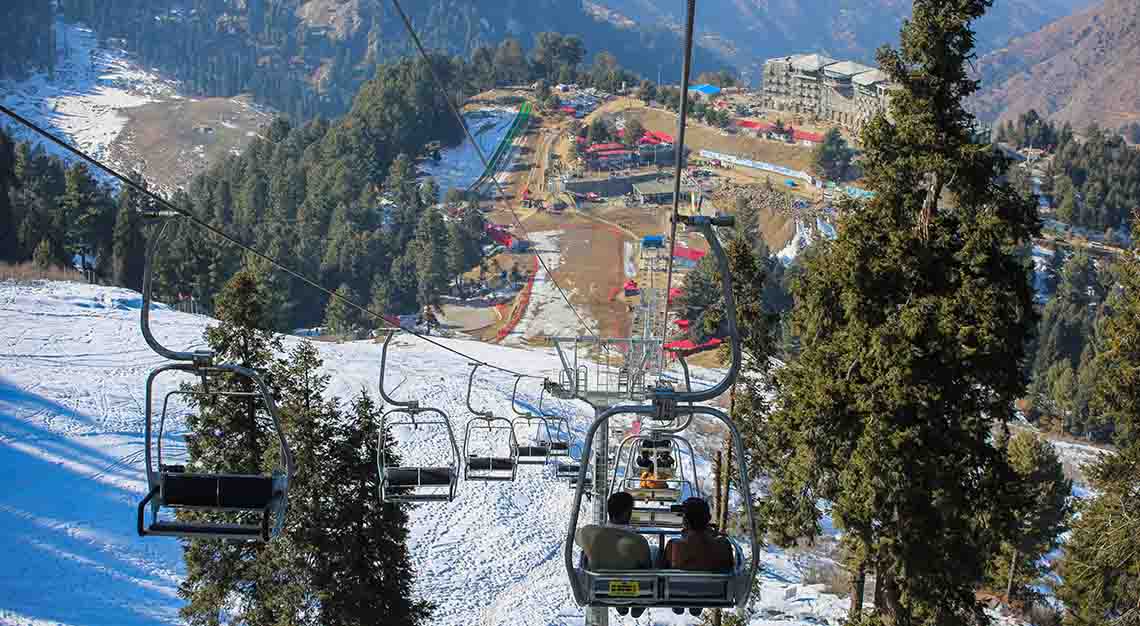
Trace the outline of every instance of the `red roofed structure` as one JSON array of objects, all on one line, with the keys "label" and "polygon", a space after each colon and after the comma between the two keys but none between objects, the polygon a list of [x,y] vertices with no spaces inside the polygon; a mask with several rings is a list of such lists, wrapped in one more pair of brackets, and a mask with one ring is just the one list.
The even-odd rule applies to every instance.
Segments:
[{"label": "red roofed structure", "polygon": [[822,134],[805,131],[798,129],[793,129],[793,137],[795,141],[805,141],[813,143],[823,143],[824,137]]},{"label": "red roofed structure", "polygon": [[601,144],[596,144],[590,145],[586,151],[591,153],[623,149],[624,145],[620,143],[603,143]]},{"label": "red roofed structure", "polygon": [[695,249],[679,244],[677,244],[674,249],[674,257],[693,261],[697,261],[704,257],[707,253],[703,251]]}]

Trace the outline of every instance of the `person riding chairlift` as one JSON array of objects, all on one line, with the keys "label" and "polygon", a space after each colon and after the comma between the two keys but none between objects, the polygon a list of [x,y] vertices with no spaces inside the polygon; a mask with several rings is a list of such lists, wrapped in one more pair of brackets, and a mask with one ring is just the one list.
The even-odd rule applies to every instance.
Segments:
[{"label": "person riding chairlift", "polygon": [[[681,505],[682,513],[682,537],[671,541],[667,544],[660,567],[692,571],[719,572],[730,572],[734,566],[733,547],[711,524],[711,515],[707,501],[692,496]],[[700,615],[701,608],[689,608],[690,614],[694,616]],[[681,615],[685,609],[673,606],[673,612]]]},{"label": "person riding chairlift", "polygon": [[670,460],[669,467],[662,466],[660,455],[655,466],[651,450],[643,449],[640,456],[637,461],[638,466],[641,470],[639,486],[643,489],[667,489],[669,485],[665,481],[673,477],[671,455]]}]

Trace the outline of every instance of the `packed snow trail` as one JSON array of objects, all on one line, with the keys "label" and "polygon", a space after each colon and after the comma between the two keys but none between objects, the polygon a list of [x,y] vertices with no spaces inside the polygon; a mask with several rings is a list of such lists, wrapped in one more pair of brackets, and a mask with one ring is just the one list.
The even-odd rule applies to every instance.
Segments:
[{"label": "packed snow trail", "polygon": [[[137,537],[136,508],[146,489],[142,465],[143,395],[146,373],[164,361],[147,349],[138,329],[139,294],[127,290],[58,282],[0,283],[0,510],[0,625],[136,626],[178,623],[178,586],[184,574],[179,541]],[[417,575],[413,592],[438,606],[430,626],[582,626],[584,613],[571,600],[561,555],[573,496],[565,482],[553,480],[550,467],[522,466],[515,484],[462,482],[454,503],[415,506],[411,511],[409,546]],[[465,404],[467,361],[406,335],[392,342],[387,383],[396,398],[415,398],[446,411],[460,439],[469,416]],[[761,589],[750,626],[819,624],[824,618],[835,624],[846,610],[846,600],[821,592],[822,585],[801,585],[802,574],[787,554],[771,548],[762,553]],[[332,381],[328,393],[346,402],[364,388],[375,397],[381,346],[370,341],[342,344],[316,343]],[[476,358],[540,376],[556,367],[557,359],[549,350],[521,350],[467,341],[441,340]],[[202,332],[211,320],[156,305],[151,324],[163,344],[182,349],[203,347]],[[513,376],[480,368],[472,403],[509,419]],[[585,404],[545,396],[543,409],[568,418],[578,444],[593,412]],[[397,428],[399,451],[407,460],[438,450],[439,439]],[[635,622],[639,624],[696,624],[698,619],[655,609]],[[177,406],[166,445],[179,452],[184,408]],[[518,395],[527,405],[538,406],[538,381],[524,381]],[[713,432],[693,435],[694,446],[710,445],[721,436]],[[696,466],[707,486],[710,463],[700,456]],[[717,377],[717,372],[696,370],[701,385]],[[160,380],[159,393],[175,388],[178,378]],[[610,612],[611,624],[635,624]],[[286,350],[301,340],[289,336]]]}]

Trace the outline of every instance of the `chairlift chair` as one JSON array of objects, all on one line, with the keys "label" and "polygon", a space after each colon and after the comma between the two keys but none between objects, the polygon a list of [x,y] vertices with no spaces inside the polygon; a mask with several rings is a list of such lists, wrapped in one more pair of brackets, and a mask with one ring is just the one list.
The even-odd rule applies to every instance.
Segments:
[{"label": "chairlift chair", "polygon": [[540,391],[539,400],[537,408],[538,415],[546,419],[549,438],[545,441],[539,442],[549,447],[549,457],[570,457],[573,440],[569,419],[556,415],[552,412],[543,409],[543,405],[547,386],[544,378],[544,383]]},{"label": "chairlift chair", "polygon": [[[677,435],[690,427],[694,416],[703,415],[720,421],[728,429],[737,460],[746,458],[741,434],[727,414],[716,408],[700,404],[725,393],[735,381],[740,368],[741,355],[730,272],[724,251],[712,230],[713,226],[732,226],[732,217],[681,216],[682,220],[699,228],[707,240],[718,263],[729,326],[732,360],[727,376],[714,387],[695,392],[689,390],[678,392],[668,388],[655,389],[650,392],[651,405],[612,406],[597,417],[585,433],[579,477],[564,545],[563,558],[575,602],[580,606],[597,607],[742,608],[746,606],[758,568],[759,545],[752,506],[745,506],[748,555],[740,541],[733,539],[734,564],[729,572],[708,572],[671,569],[605,570],[594,568],[587,562],[584,553],[574,562],[575,538],[585,490],[582,483],[590,472],[589,461],[596,434],[617,415],[639,415],[663,423],[653,429],[659,434]],[[750,485],[744,462],[739,462],[737,481],[742,503],[752,503]],[[640,528],[639,532],[658,536],[663,544],[666,537],[680,535],[679,530],[667,528]],[[612,483],[617,483],[619,467],[614,466]]]},{"label": "chairlift chair", "polygon": [[[384,387],[387,354],[389,345],[399,330],[395,329],[389,332],[383,344],[379,380],[379,392],[385,402],[395,407],[382,414],[378,438],[377,465],[380,478],[380,502],[450,502],[454,500],[457,489],[460,455],[450,420],[444,412],[435,408],[420,406],[418,401],[399,401],[390,397]],[[447,451],[450,462],[446,464],[389,465],[388,460],[386,435],[389,428],[409,426],[413,429],[425,428],[442,430],[447,435]]]},{"label": "chairlift chair", "polygon": [[[215,363],[215,355],[211,351],[177,352],[162,346],[151,333],[149,323],[154,258],[166,226],[161,223],[146,255],[140,325],[145,342],[159,355],[175,362],[159,366],[148,375],[145,392],[145,460],[148,492],[137,508],[137,531],[139,535],[267,541],[281,533],[287,508],[289,480],[294,474],[293,460],[273,397],[263,378],[256,370],[229,363]],[[180,464],[166,464],[163,458],[162,443],[171,398],[178,395],[198,398],[204,403],[226,398],[248,401],[253,410],[263,410],[271,419],[280,448],[276,468],[267,474],[255,473],[199,471]],[[163,373],[184,372],[200,377],[202,390],[178,390],[166,393],[156,429],[154,410],[155,382]],[[199,514],[190,519],[184,514],[174,520],[164,519],[159,514],[168,511]],[[234,386],[242,390],[230,391]]]},{"label": "chairlift chair", "polygon": [[[512,411],[517,415],[511,422],[513,430],[523,425],[527,432],[528,443],[517,447],[517,460],[518,464],[545,465],[551,455],[550,441],[554,440],[547,417],[518,410],[516,403],[519,382],[523,379],[521,375],[516,378],[512,393],[511,402]],[[539,434],[531,435],[535,428],[539,429]],[[515,435],[517,439],[518,434],[516,430]]]},{"label": "chairlift chair", "polygon": [[[481,363],[472,363],[467,395],[467,407],[475,416],[466,424],[464,442],[464,479],[470,481],[514,481],[517,471],[519,447],[512,422],[506,418],[495,417],[491,411],[480,411],[471,406],[471,391],[475,374]],[[481,432],[485,440],[491,444],[482,455],[473,451],[473,436]],[[506,443],[506,447],[493,445],[495,439]]]}]

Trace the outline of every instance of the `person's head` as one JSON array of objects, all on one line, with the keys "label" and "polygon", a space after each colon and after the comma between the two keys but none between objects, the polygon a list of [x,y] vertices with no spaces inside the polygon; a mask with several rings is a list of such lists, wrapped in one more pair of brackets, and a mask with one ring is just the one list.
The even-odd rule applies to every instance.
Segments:
[{"label": "person's head", "polygon": [[706,501],[700,498],[692,497],[685,500],[682,504],[682,519],[685,528],[695,531],[702,531],[708,528],[711,517],[710,509]]},{"label": "person's head", "polygon": [[611,523],[625,525],[629,524],[631,519],[634,503],[634,499],[629,493],[623,492],[618,492],[611,495],[607,501],[607,509],[609,517]]}]

